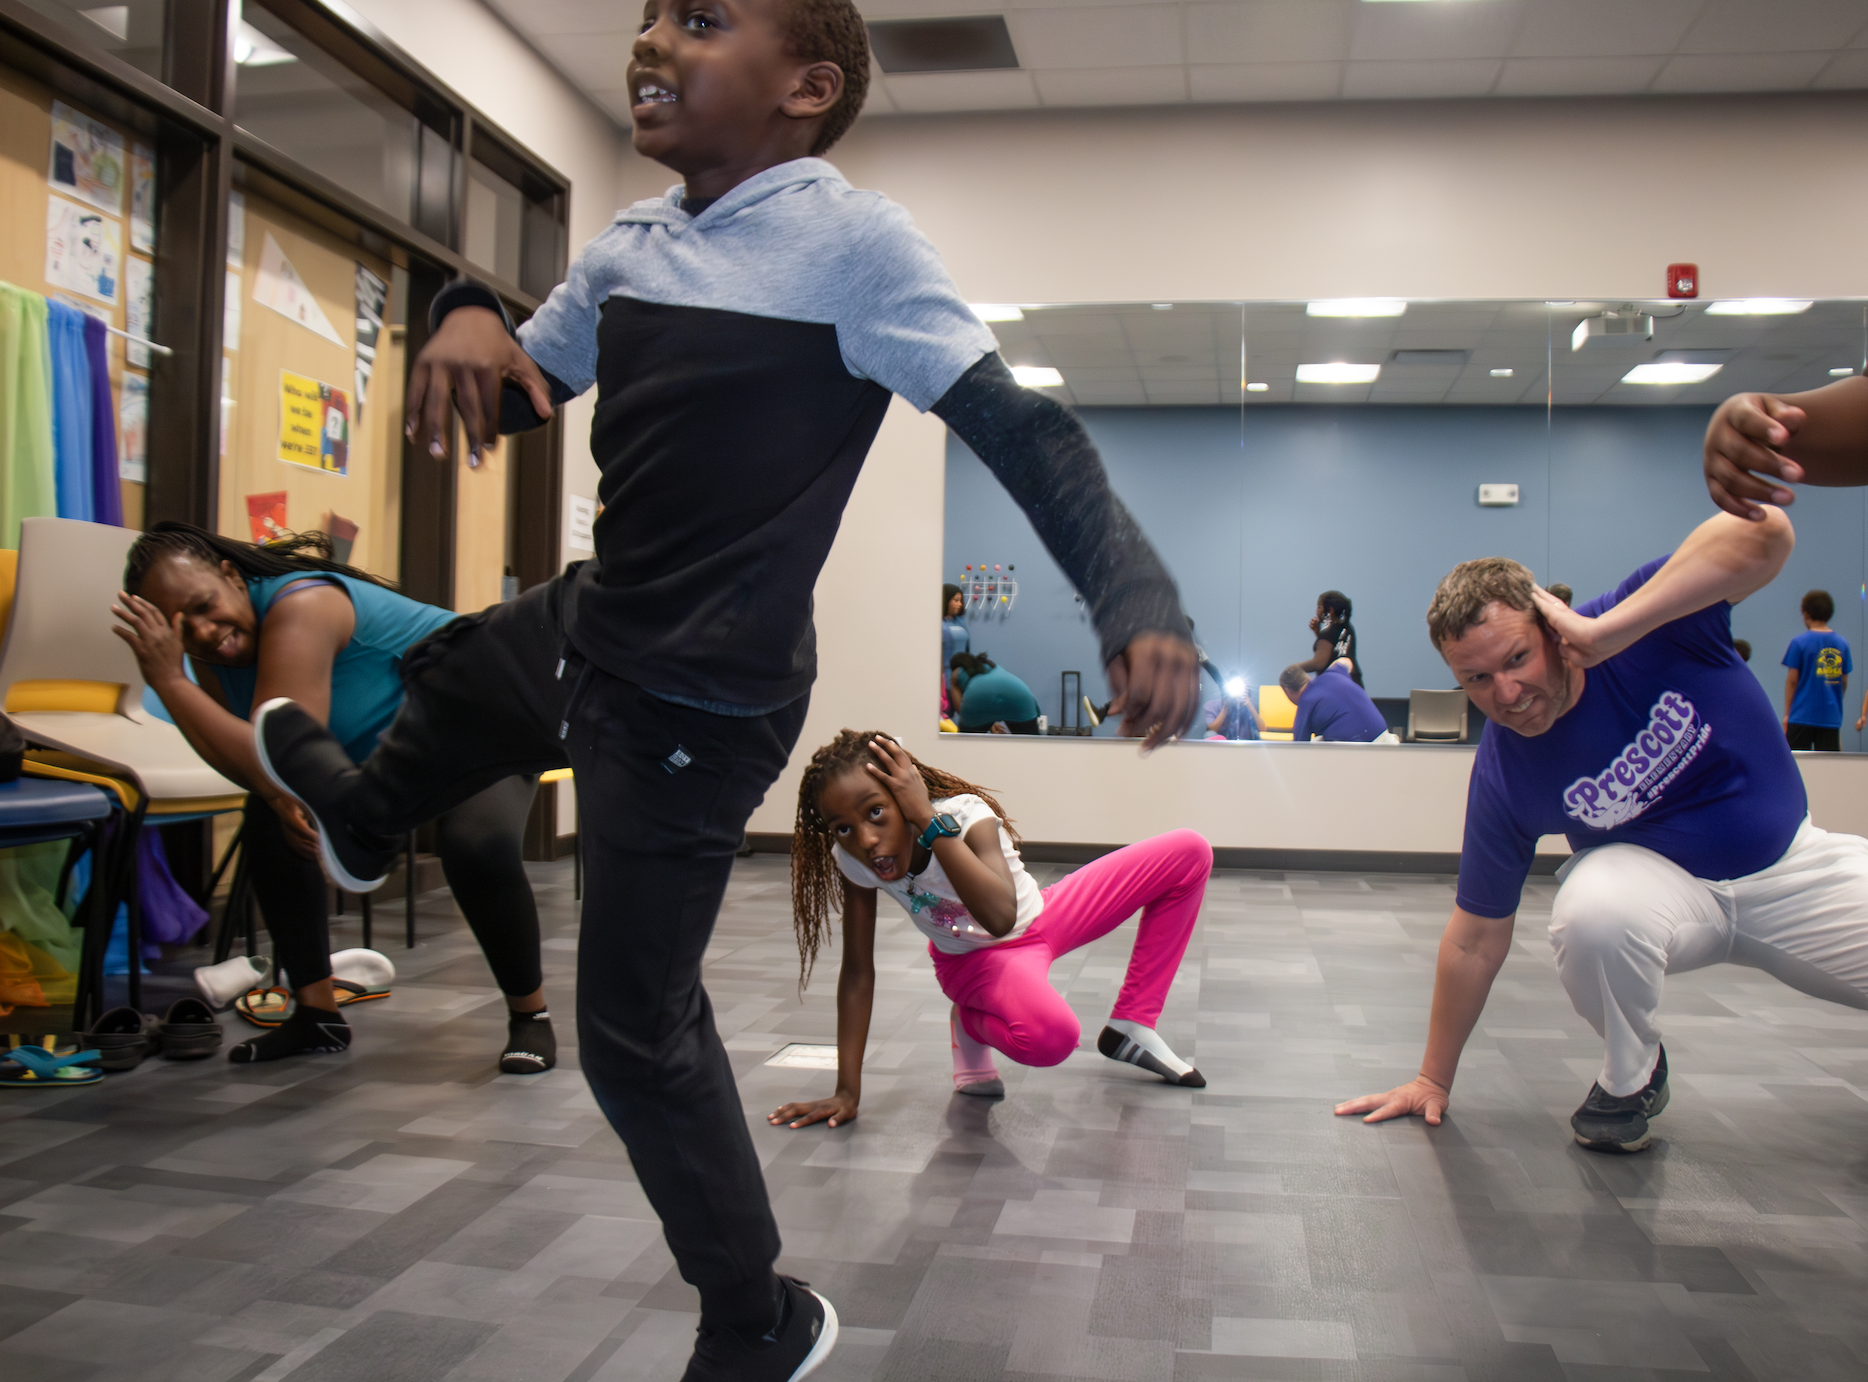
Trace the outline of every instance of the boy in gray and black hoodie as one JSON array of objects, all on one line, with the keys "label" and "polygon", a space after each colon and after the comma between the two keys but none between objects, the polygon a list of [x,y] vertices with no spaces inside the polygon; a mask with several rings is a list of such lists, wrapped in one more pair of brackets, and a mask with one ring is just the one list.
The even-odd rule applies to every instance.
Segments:
[{"label": "boy in gray and black hoodie", "polygon": [[780,1247],[757,1157],[699,974],[744,824],[784,767],[802,727],[816,665],[810,594],[892,392],[939,417],[997,473],[1092,611],[1124,731],[1158,744],[1187,723],[1196,692],[1195,656],[1173,582],[1119,499],[1080,423],[1057,404],[1019,385],[906,212],[818,159],[855,121],[870,72],[865,28],[850,0],[649,0],[628,73],[636,149],[684,177],[666,196],[632,205],[586,247],[544,307],[515,333],[493,293],[468,281],[449,286],[433,305],[434,334],[410,370],[410,433],[441,457],[451,405],[459,407],[470,449],[543,422],[566,399],[599,388],[591,448],[602,470],[595,559],[508,604],[450,626],[410,653],[405,708],[368,763],[352,766],[310,715],[283,701],[254,717],[263,761],[319,821],[327,863],[345,885],[372,886],[392,862],[392,838],[486,778],[568,763],[575,769],[586,874],[578,1011],[582,1065],[659,1216],[682,1275],[701,1292],[702,1326],[687,1378],[800,1379],[829,1354],[837,1319],[824,1298],[772,1269]]}]

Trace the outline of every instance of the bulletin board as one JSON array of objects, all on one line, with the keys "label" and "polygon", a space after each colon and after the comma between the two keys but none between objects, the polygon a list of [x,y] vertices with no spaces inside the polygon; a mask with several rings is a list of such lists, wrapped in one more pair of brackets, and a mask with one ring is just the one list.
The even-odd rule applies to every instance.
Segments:
[{"label": "bulletin board", "polygon": [[379,305],[375,345],[364,342],[367,381],[358,372],[360,301],[372,281],[387,290],[392,266],[270,201],[248,194],[236,199],[231,228],[224,362],[218,524],[222,534],[257,541],[281,530],[331,532],[341,560],[394,581],[399,574],[402,358],[401,333],[390,328],[386,301]]},{"label": "bulletin board", "polygon": [[[52,148],[54,93],[21,74],[0,67],[0,281],[79,305],[120,330],[127,328],[132,279],[145,283],[152,268],[152,253],[138,251],[132,228],[130,153],[148,142],[109,120],[94,121],[122,141],[122,185],[116,213],[49,184]],[[115,302],[109,302],[47,279],[48,206],[58,204],[101,215],[114,235],[116,246]],[[150,384],[146,366],[126,368],[126,341],[111,335],[108,353],[120,469],[135,462],[135,435],[125,438],[123,405],[126,374],[131,379],[131,394],[145,396]],[[120,478],[124,522],[131,527],[143,526],[145,483]],[[80,106],[64,103],[75,115],[90,121],[94,114]],[[139,321],[139,335],[148,329],[145,321]]]}]

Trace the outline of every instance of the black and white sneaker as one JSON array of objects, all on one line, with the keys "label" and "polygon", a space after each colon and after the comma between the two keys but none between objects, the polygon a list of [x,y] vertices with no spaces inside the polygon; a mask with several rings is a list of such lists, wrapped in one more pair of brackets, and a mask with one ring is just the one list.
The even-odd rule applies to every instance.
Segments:
[{"label": "black and white sneaker", "polygon": [[258,761],[269,780],[306,807],[318,829],[322,860],[333,881],[346,892],[361,894],[379,888],[396,860],[397,841],[354,829],[344,811],[347,790],[360,773],[338,741],[303,708],[288,698],[274,698],[261,705],[252,718]]},{"label": "black and white sneaker", "polygon": [[1168,1084],[1190,1088],[1204,1088],[1207,1082],[1197,1069],[1177,1056],[1152,1029],[1126,1022],[1119,1029],[1114,1018],[1098,1035],[1097,1050],[1108,1059],[1131,1064],[1155,1074]]},{"label": "black and white sneaker", "polygon": [[784,1292],[779,1321],[765,1334],[749,1341],[735,1330],[701,1328],[682,1382],[797,1382],[813,1373],[828,1357],[836,1344],[839,1328],[837,1313],[829,1301],[809,1288],[808,1284],[782,1275],[778,1279]]},{"label": "black and white sneaker", "polygon": [[1647,1149],[1654,1140],[1650,1122],[1668,1106],[1667,1063],[1663,1046],[1649,1083],[1633,1095],[1621,1097],[1608,1094],[1597,1084],[1593,1084],[1588,1096],[1572,1117],[1571,1121],[1576,1141],[1587,1149],[1606,1152],[1631,1153]]}]

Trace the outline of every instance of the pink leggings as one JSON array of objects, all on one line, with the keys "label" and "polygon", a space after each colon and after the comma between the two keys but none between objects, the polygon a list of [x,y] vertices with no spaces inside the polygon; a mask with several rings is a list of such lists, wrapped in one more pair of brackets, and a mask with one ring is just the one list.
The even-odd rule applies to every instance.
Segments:
[{"label": "pink leggings", "polygon": [[962,954],[949,954],[930,947],[939,987],[957,1006],[966,1033],[1026,1066],[1054,1066],[1079,1046],[1080,1023],[1069,1005],[1047,980],[1052,961],[1109,933],[1140,908],[1142,913],[1124,984],[1110,1016],[1154,1027],[1194,926],[1213,865],[1211,844],[1196,831],[1182,829],[1134,844],[1087,864],[1044,891],[1045,909],[1024,934],[1013,940]]}]

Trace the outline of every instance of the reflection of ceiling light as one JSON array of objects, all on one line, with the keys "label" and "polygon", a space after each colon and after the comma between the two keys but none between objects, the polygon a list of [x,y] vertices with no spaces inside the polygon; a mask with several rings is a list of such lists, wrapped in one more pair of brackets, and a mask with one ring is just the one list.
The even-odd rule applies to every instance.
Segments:
[{"label": "reflection of ceiling light", "polygon": [[1802,313],[1812,306],[1812,301],[1777,298],[1749,298],[1747,299],[1714,301],[1706,309],[1707,315],[1788,315]]},{"label": "reflection of ceiling light", "polygon": [[1054,368],[1034,366],[1012,366],[1012,372],[1016,383],[1024,387],[1035,388],[1060,387],[1065,383],[1061,373]]},{"label": "reflection of ceiling light", "polygon": [[1155,303],[1151,305],[1154,311],[1169,311],[1173,310],[1173,303]]},{"label": "reflection of ceiling light", "polygon": [[1406,299],[1386,298],[1347,298],[1308,302],[1307,315],[1315,317],[1397,317],[1405,313],[1408,305]]},{"label": "reflection of ceiling light", "polygon": [[1552,309],[1566,309],[1573,308],[1578,304],[1573,300],[1546,300],[1545,307]]},{"label": "reflection of ceiling light", "polygon": [[1246,392],[1263,392],[1268,391],[1269,387],[1268,383],[1259,381],[1245,383]]},{"label": "reflection of ceiling light", "polygon": [[1246,689],[1246,680],[1240,676],[1235,676],[1228,679],[1225,683],[1224,688],[1226,695],[1235,699],[1244,696]]},{"label": "reflection of ceiling light", "polygon": [[1623,376],[1621,382],[1630,384],[1659,386],[1693,384],[1703,382],[1719,372],[1723,365],[1672,361],[1660,361],[1636,366]]},{"label": "reflection of ceiling light", "polygon": [[82,14],[121,41],[128,41],[129,7],[125,5],[114,5],[82,10]]},{"label": "reflection of ceiling light", "polygon": [[1336,362],[1299,364],[1295,379],[1300,383],[1333,384],[1361,384],[1372,383],[1378,378],[1381,368],[1380,364],[1371,364]]},{"label": "reflection of ceiling light", "polygon": [[1024,314],[1020,307],[1014,304],[969,304],[971,309],[981,321],[986,323],[1023,321]]},{"label": "reflection of ceiling light", "polygon": [[1489,371],[1490,377],[1497,378],[1512,378],[1514,375],[1514,370],[1510,368],[1494,368]]},{"label": "reflection of ceiling light", "polygon": [[1857,371],[1852,367],[1837,367],[1832,368],[1828,371],[1829,375],[1836,378],[1852,376]]},{"label": "reflection of ceiling light", "polygon": [[234,45],[236,63],[243,66],[256,67],[286,64],[297,61],[296,56],[282,47],[252,25],[243,20],[238,22]]}]

